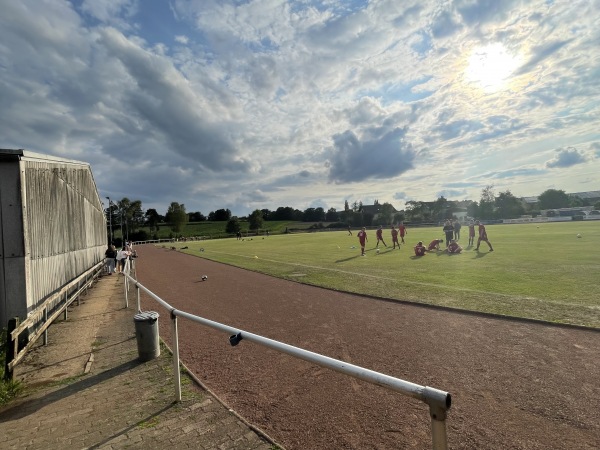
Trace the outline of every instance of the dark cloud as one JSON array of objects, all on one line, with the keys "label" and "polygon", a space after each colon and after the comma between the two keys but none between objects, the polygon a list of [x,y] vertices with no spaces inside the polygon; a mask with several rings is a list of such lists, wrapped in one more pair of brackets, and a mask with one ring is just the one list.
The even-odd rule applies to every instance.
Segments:
[{"label": "dark cloud", "polygon": [[548,168],[563,168],[568,167],[582,163],[587,161],[585,154],[572,147],[557,150],[556,156],[551,160],[547,162],[545,166]]},{"label": "dark cloud", "polygon": [[397,176],[413,168],[413,161],[416,154],[411,145],[405,140],[406,128],[396,128],[387,132],[380,129],[370,131],[372,138],[362,141],[350,130],[333,136],[334,145],[329,163],[329,179],[337,183],[362,181],[368,179],[385,179]]},{"label": "dark cloud", "polygon": [[163,136],[169,149],[193,161],[200,166],[213,170],[247,171],[250,164],[239,157],[238,152],[229,137],[224,123],[209,122],[205,117],[209,113],[195,103],[201,101],[188,86],[185,79],[167,62],[127,41],[120,33],[113,29],[107,29],[102,32],[102,43],[112,56],[118,60],[132,79],[133,88],[123,95],[124,107],[140,121],[145,132]]}]

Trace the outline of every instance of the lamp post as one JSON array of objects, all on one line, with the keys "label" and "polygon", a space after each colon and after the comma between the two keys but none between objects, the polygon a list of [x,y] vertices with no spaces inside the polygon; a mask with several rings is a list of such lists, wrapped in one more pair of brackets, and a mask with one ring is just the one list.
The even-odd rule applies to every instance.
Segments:
[{"label": "lamp post", "polygon": [[107,195],[106,199],[107,197],[109,204],[109,224],[110,234],[109,238],[110,240],[109,244],[112,245],[113,241],[112,219],[112,214],[111,201],[109,197]]}]

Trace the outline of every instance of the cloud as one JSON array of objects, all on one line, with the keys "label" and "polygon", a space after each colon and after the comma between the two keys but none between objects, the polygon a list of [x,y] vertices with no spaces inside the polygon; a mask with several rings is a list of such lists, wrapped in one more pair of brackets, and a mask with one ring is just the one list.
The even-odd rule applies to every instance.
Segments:
[{"label": "cloud", "polygon": [[572,147],[556,150],[556,156],[551,160],[546,162],[545,166],[548,168],[564,168],[569,167],[586,162],[587,158],[585,154]]},{"label": "cloud", "polygon": [[406,129],[396,128],[388,132],[380,128],[373,131],[374,136],[370,139],[361,141],[351,130],[333,136],[334,145],[329,160],[329,179],[337,183],[350,182],[357,182],[369,179],[388,179],[399,175],[413,168],[413,162],[416,154],[410,143],[405,140]]},{"label": "cloud", "polygon": [[443,196],[444,198],[449,199],[460,197],[465,197],[467,194],[467,190],[445,189],[446,190],[439,191],[436,195],[438,198]]}]

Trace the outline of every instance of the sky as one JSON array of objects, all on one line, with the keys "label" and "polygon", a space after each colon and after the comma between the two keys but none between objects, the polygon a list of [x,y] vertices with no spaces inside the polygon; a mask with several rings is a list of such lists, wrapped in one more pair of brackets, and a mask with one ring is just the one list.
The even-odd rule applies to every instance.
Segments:
[{"label": "sky", "polygon": [[400,211],[408,200],[433,201],[442,195],[450,200],[479,199],[483,188],[492,184],[496,193],[509,190],[516,196],[535,196],[551,188],[573,193],[600,189],[600,0],[453,0],[327,0],[318,2],[309,0],[0,0],[0,148],[21,149],[90,163],[101,200],[128,198],[164,214],[171,202],[183,203],[187,211],[207,213],[226,207],[239,217],[260,209],[324,207],[343,211],[345,201],[367,204],[389,202]]}]

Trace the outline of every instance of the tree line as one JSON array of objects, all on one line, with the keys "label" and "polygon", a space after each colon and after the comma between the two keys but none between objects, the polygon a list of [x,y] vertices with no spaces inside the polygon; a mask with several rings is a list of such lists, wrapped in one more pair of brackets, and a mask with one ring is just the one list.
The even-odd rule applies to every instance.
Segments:
[{"label": "tree line", "polygon": [[187,213],[184,203],[172,202],[163,216],[154,209],[147,209],[144,213],[141,201],[124,198],[115,203],[111,201],[106,211],[109,221],[115,230],[120,229],[123,237],[133,240],[146,240],[144,227],[149,227],[150,233],[158,232],[160,226],[168,226],[175,234],[180,233],[188,222],[217,221],[226,222],[225,231],[232,234],[241,230],[241,221],[247,221],[249,229],[256,230],[263,229],[267,221],[291,221],[314,222],[316,227],[323,226],[321,222],[328,222],[330,227],[337,228],[349,226],[355,227],[379,225],[388,225],[404,221],[412,223],[436,223],[445,219],[455,218],[458,211],[466,211],[467,216],[484,220],[517,218],[526,214],[539,215],[540,211],[570,207],[592,206],[600,210],[600,201],[591,206],[588,200],[566,194],[564,190],[548,189],[539,196],[537,204],[531,205],[514,196],[509,189],[495,194],[494,187],[490,185],[482,189],[479,201],[468,200],[453,201],[441,196],[434,201],[406,201],[404,210],[398,211],[389,203],[380,203],[375,199],[376,214],[368,212],[360,201],[355,201],[351,204],[345,200],[343,209],[330,208],[326,211],[321,207],[311,207],[302,211],[288,206],[280,207],[273,211],[268,209],[256,209],[246,217],[237,217],[228,209],[219,209],[211,212],[206,216],[199,211]]}]

